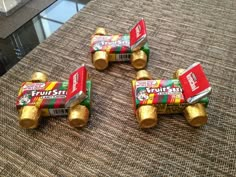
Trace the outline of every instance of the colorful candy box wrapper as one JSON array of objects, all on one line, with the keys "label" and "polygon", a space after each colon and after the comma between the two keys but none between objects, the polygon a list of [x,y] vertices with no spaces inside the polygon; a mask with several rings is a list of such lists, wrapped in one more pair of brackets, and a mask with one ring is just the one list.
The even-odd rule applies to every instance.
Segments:
[{"label": "colorful candy box wrapper", "polygon": [[[157,108],[157,113],[162,114],[181,113],[184,109],[187,106],[191,104],[186,101],[186,100],[183,95],[183,91],[180,83],[179,80],[175,79],[171,79],[167,80],[133,80],[132,83],[132,91],[134,107],[135,112],[141,105],[155,105]],[[208,104],[208,98],[206,97],[198,101],[198,102],[203,104],[206,107]]]},{"label": "colorful candy box wrapper", "polygon": [[[64,116],[68,115],[68,110],[65,106],[68,87],[68,83],[67,81],[61,82],[53,81],[51,82],[38,83],[30,82],[23,82],[20,88],[17,99],[16,104],[17,109],[20,110],[22,107],[27,106],[34,106],[38,107],[41,111],[41,115],[42,117],[53,116]],[[86,84],[86,98],[79,104],[86,106],[90,111],[91,93],[91,81],[87,79]]]}]

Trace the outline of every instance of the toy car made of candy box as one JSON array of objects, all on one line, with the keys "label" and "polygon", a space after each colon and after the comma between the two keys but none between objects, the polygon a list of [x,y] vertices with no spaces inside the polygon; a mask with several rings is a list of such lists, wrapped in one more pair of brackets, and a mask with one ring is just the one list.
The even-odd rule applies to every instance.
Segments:
[{"label": "toy car made of candy box", "polygon": [[30,81],[23,82],[20,87],[16,103],[16,106],[19,113],[19,123],[22,128],[30,128],[28,129],[36,128],[38,125],[41,117],[58,116],[68,116],[69,124],[73,127],[82,127],[87,124],[90,112],[91,92],[91,80],[88,80],[88,76],[86,68],[83,66],[77,70],[72,73],[68,81],[64,81],[60,82],[56,81],[48,81],[47,75],[41,72],[36,72],[32,74]]},{"label": "toy car made of candy box", "polygon": [[154,127],[157,123],[158,119],[157,114],[166,114],[183,113],[187,121],[190,125],[195,127],[199,127],[207,123],[208,117],[205,109],[208,104],[208,98],[205,96],[210,93],[211,89],[208,85],[204,85],[207,89],[206,88],[203,96],[194,102],[189,103],[183,93],[183,89],[179,79],[179,76],[186,70],[182,69],[178,69],[174,74],[174,79],[170,79],[164,80],[165,79],[157,80],[152,80],[150,74],[145,70],[141,70],[137,72],[136,79],[132,81],[132,94],[135,112],[137,120],[141,128],[149,128]]},{"label": "toy car made of candy box", "polygon": [[138,23],[134,27],[130,32],[130,34],[126,34],[108,35],[107,34],[104,28],[97,28],[94,35],[92,35],[91,40],[90,53],[91,51],[92,62],[94,66],[97,70],[105,70],[108,66],[109,62],[130,62],[135,69],[143,69],[146,65],[148,61],[149,57],[149,51],[150,53],[149,47],[147,42],[146,27],[143,19]]}]

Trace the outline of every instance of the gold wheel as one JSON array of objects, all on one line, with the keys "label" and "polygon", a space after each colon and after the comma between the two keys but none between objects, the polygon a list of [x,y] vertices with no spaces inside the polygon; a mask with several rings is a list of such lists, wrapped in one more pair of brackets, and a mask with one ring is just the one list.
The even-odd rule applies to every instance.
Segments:
[{"label": "gold wheel", "polygon": [[87,107],[82,105],[77,105],[75,106],[70,108],[69,113],[68,120],[69,118],[69,124],[73,127],[82,127],[86,125],[88,121],[89,115],[89,111]]},{"label": "gold wheel", "polygon": [[202,126],[207,123],[208,118],[207,115],[206,110],[205,112],[205,107],[200,103],[195,103],[197,104],[187,106],[184,110],[184,112],[183,112],[186,119],[191,126],[198,127]]},{"label": "gold wheel", "polygon": [[97,70],[103,70],[107,68],[108,66],[109,61],[108,60],[108,54],[104,51],[98,51],[94,53],[93,56],[93,64]]},{"label": "gold wheel", "polygon": [[179,69],[173,74],[173,78],[176,79],[178,79],[181,74],[185,71],[185,70],[181,68]]},{"label": "gold wheel", "polygon": [[31,81],[34,82],[44,82],[48,81],[48,77],[47,74],[40,72],[34,72],[31,77]]},{"label": "gold wheel", "polygon": [[151,80],[152,78],[149,72],[145,70],[139,70],[136,74],[136,80]]},{"label": "gold wheel", "polygon": [[136,69],[142,69],[146,66],[147,62],[147,56],[145,52],[141,50],[140,50],[133,52],[131,55],[131,62],[132,66]]},{"label": "gold wheel", "polygon": [[149,128],[154,127],[157,123],[157,108],[155,106],[151,105],[143,105],[139,107],[137,111],[137,119],[141,128]]},{"label": "gold wheel", "polygon": [[36,128],[38,125],[40,114],[40,109],[35,106],[23,106],[25,107],[21,108],[20,113],[19,123],[22,128],[33,129],[31,128]]},{"label": "gold wheel", "polygon": [[95,32],[95,35],[106,35],[106,31],[105,28],[98,27]]}]

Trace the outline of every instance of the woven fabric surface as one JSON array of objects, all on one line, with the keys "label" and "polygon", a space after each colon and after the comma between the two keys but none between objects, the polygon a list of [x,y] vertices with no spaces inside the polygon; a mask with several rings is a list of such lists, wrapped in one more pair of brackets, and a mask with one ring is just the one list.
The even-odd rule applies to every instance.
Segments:
[{"label": "woven fabric surface", "polygon": [[[132,0],[127,1],[105,0],[95,0],[90,3],[49,38],[37,47],[17,64],[0,79],[0,176],[7,177],[58,176],[62,177],[81,176],[154,176],[235,176],[236,172],[236,89],[236,1],[232,0],[219,1],[213,0],[186,1],[182,0],[171,1],[151,0],[146,1]],[[200,128],[194,128],[188,125],[183,115],[160,115],[157,127],[145,130],[139,128],[133,112],[131,97],[131,81],[135,76],[136,72],[130,64],[115,63],[110,65],[108,69],[103,72],[96,71],[91,62],[89,51],[90,37],[97,26],[105,27],[110,34],[127,33],[130,29],[142,16],[146,22],[151,53],[147,68],[155,78],[171,78],[174,71],[179,68],[185,68],[195,62],[201,63],[213,89],[207,110],[208,114],[208,124]],[[43,118],[39,128],[33,130],[26,130],[19,127],[15,102],[20,83],[29,79],[34,71],[46,72],[51,80],[67,80],[70,73],[83,63],[86,64],[93,82],[92,112],[88,126],[82,129],[74,129],[69,126],[66,118]]]}]

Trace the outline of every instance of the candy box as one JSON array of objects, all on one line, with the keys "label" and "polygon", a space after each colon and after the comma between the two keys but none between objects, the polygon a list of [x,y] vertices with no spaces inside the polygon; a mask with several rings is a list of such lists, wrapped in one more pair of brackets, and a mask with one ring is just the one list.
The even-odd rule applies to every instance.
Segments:
[{"label": "candy box", "polygon": [[[137,78],[141,80],[132,80],[132,95],[134,107],[135,114],[141,127],[144,128],[149,128],[155,126],[157,123],[157,114],[165,114],[184,113],[185,116],[190,125],[197,127],[204,125],[207,121],[207,115],[205,111],[205,107],[207,107],[208,103],[208,98],[206,97],[203,98],[194,103],[195,104],[188,103],[183,94],[183,90],[180,81],[177,79],[161,79],[155,80],[150,78],[146,78],[142,80],[144,78]],[[148,72],[143,70],[138,71],[141,72]],[[150,75],[149,73],[145,75]]]},{"label": "candy box", "polygon": [[[19,122],[22,128],[36,128],[38,125],[41,117],[45,117],[52,116],[54,117],[59,116],[68,116],[69,124],[74,127],[81,127],[87,124],[89,113],[90,115],[91,91],[91,81],[83,78],[76,84],[76,88],[81,88],[85,93],[84,99],[74,100],[77,103],[72,106],[66,107],[66,103],[68,96],[68,92],[71,92],[68,88],[72,87],[70,82],[66,81],[61,82],[55,81],[47,81],[47,77],[45,77],[45,74],[39,72],[38,74],[33,74],[31,81],[23,82],[20,87],[16,103],[16,107],[19,113]],[[83,88],[85,86],[85,91]]]},{"label": "candy box", "polygon": [[[96,69],[103,70],[107,68],[109,62],[131,62],[134,68],[141,69],[145,67],[147,63],[149,58],[149,54],[150,50],[147,42],[146,31],[146,27],[143,19],[131,30],[130,34],[123,34],[107,35],[104,28],[98,28],[95,33],[91,38],[90,50],[92,58],[92,62]],[[135,29],[140,32],[139,36],[136,36]]]},{"label": "candy box", "polygon": [[[133,80],[132,83],[133,91],[133,95],[135,106],[135,110],[141,106],[144,105],[155,105],[157,108],[157,114],[161,114],[182,113],[184,108],[189,105],[190,105],[184,98],[181,85],[180,84],[179,80],[175,79],[171,79],[167,80]],[[205,106],[207,106],[208,102],[208,98],[204,98],[199,101],[199,103],[201,103]]]}]

